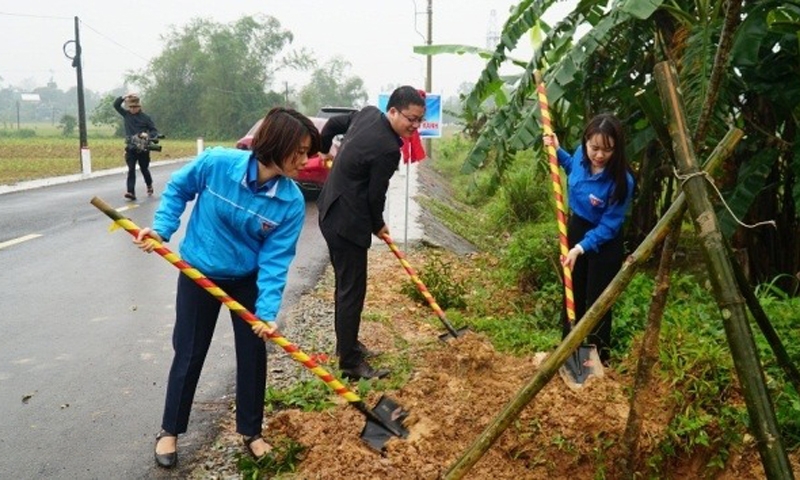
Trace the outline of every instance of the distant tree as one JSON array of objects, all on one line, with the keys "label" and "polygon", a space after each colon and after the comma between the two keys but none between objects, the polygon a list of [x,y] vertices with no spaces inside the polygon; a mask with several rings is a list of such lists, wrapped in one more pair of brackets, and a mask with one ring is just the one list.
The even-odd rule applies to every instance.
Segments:
[{"label": "distant tree", "polygon": [[93,125],[98,126],[108,125],[114,127],[115,130],[114,135],[119,137],[124,136],[124,127],[122,118],[113,107],[113,102],[118,95],[116,94],[106,94],[103,98],[95,107],[89,116],[89,119]]},{"label": "distant tree", "polygon": [[444,99],[442,104],[443,114],[442,122],[447,124],[460,123],[461,119],[462,108],[461,103],[462,99],[458,96],[451,96]]},{"label": "distant tree", "polygon": [[62,135],[66,137],[74,134],[77,124],[77,119],[73,115],[66,114],[61,117],[58,127],[62,132]]},{"label": "distant tree", "polygon": [[146,100],[143,108],[154,120],[158,128],[173,137],[190,137],[200,135],[213,138],[237,138],[271,107],[284,103],[283,95],[268,90],[276,72],[284,68],[307,69],[314,65],[310,55],[304,51],[283,52],[293,39],[291,32],[282,29],[278,20],[268,15],[244,16],[233,23],[225,25],[202,19],[195,19],[181,29],[174,29],[166,37],[166,48],[151,62],[147,71],[140,75],[130,74],[127,80],[141,87],[140,92]]},{"label": "distant tree", "polygon": [[310,83],[300,90],[300,100],[305,114],[314,115],[322,107],[327,106],[358,107],[365,103],[368,98],[362,79],[356,76],[347,77],[347,72],[352,64],[339,57],[335,57],[323,66],[313,71]]}]

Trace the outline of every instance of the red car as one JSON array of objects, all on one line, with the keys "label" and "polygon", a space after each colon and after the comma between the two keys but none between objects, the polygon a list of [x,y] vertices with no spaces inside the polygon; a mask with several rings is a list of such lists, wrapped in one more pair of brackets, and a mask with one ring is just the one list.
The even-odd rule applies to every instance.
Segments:
[{"label": "red car", "polygon": [[[321,189],[328,177],[331,166],[322,160],[318,154],[309,158],[305,167],[299,171],[297,178],[295,179],[303,190],[308,193],[317,192]],[[330,116],[343,113],[347,113],[356,109],[344,108],[326,108],[321,109],[317,117],[309,117],[320,132]],[[236,148],[246,150],[250,150],[254,134],[261,124],[262,119],[259,119],[242,138],[237,141]],[[338,147],[340,143],[340,139],[335,139],[329,153],[335,157]]]}]

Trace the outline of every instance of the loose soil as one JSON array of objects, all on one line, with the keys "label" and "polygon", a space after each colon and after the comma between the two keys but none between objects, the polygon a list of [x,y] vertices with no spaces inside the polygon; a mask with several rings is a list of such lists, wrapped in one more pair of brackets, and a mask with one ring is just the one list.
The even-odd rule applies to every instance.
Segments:
[{"label": "loose soil", "polygon": [[[306,447],[296,473],[279,477],[297,479],[440,479],[533,376],[547,352],[523,358],[497,352],[487,338],[474,332],[442,343],[437,336],[445,331],[429,307],[415,303],[399,290],[407,275],[388,249],[377,246],[370,250],[369,284],[361,338],[370,348],[385,351],[385,357],[404,358],[409,370],[393,372],[406,380],[399,389],[382,391],[389,383],[381,380],[364,401],[373,406],[384,393],[411,412],[406,424],[410,432],[409,438],[390,440],[383,455],[372,450],[358,438],[365,421],[360,413],[339,398],[337,407],[322,412],[280,411],[266,418],[265,433],[272,443],[288,437]],[[464,477],[472,479],[558,479],[619,478],[619,465],[626,454],[620,446],[629,408],[627,390],[632,383],[632,375],[623,375],[610,367],[603,378],[590,380],[582,390],[572,390],[556,375]],[[740,451],[733,452],[723,473],[711,474],[707,468],[708,455],[702,447],[681,457],[678,463],[662,466],[661,478],[759,479],[765,476],[752,438]],[[647,395],[637,460],[638,471],[645,471],[644,460],[653,454],[671,414],[665,408],[668,386],[659,385]],[[229,478],[236,454],[229,448],[216,448],[192,471],[192,478]],[[476,268],[475,255],[462,253],[469,245],[461,239],[439,237],[433,242],[447,247],[447,243],[457,242],[453,249],[440,252],[466,276]],[[333,286],[329,270],[317,289],[296,305],[294,315],[301,315],[305,305],[327,304],[332,325]],[[274,364],[282,353],[271,355],[270,384],[275,374],[296,378],[310,378],[296,363]],[[233,432],[233,413],[224,417],[216,445],[234,445],[237,452],[241,449],[239,436]],[[423,266],[432,249],[424,248],[406,251],[411,266]],[[314,344],[325,353],[332,356],[332,342]],[[422,185],[435,173],[422,168]],[[798,454],[792,454],[794,472],[800,472]],[[332,339],[332,326],[326,334]]]}]

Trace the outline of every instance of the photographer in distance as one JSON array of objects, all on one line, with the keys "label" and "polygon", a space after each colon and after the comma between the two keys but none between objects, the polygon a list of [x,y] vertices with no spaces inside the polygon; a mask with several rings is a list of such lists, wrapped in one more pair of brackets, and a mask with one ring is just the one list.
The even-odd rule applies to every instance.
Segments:
[{"label": "photographer in distance", "polygon": [[126,143],[125,150],[125,160],[128,168],[127,181],[127,189],[124,197],[128,200],[132,201],[136,200],[135,188],[136,178],[136,165],[138,164],[145,182],[148,196],[153,195],[153,188],[152,177],[149,170],[151,150],[160,151],[161,147],[157,145],[160,136],[151,118],[142,111],[140,98],[134,93],[129,93],[123,97],[116,98],[113,104],[116,111],[123,117]]}]

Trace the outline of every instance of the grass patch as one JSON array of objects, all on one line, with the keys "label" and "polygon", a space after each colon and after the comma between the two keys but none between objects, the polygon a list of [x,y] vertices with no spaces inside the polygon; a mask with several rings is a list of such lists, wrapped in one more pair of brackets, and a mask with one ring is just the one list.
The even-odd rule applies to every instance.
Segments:
[{"label": "grass patch", "polygon": [[[0,184],[14,184],[19,182],[81,173],[80,144],[78,137],[48,136],[40,135],[37,130],[35,135],[25,138],[0,135]],[[124,139],[99,135],[88,137],[88,144],[91,155],[92,171],[98,171],[125,166],[124,155]],[[197,152],[196,139],[166,139],[160,141],[163,148],[162,152],[151,152],[151,161],[156,164],[161,161],[195,156]],[[233,146],[235,141],[214,142],[208,141],[205,146]]]},{"label": "grass patch", "polygon": [[279,390],[268,386],[265,397],[265,407],[267,412],[273,412],[277,410],[288,409],[299,409],[306,412],[315,411],[322,411],[331,408],[336,405],[331,398],[331,390],[326,384],[315,379],[311,379],[294,383],[290,388]]},{"label": "grass patch", "polygon": [[487,334],[491,339],[496,350],[517,355],[530,355],[537,352],[553,350],[561,340],[560,322],[559,317],[549,318],[533,315],[520,314],[512,316],[489,316],[478,318],[471,322],[472,327],[477,331]]},{"label": "grass patch", "polygon": [[302,455],[306,448],[302,445],[290,438],[286,437],[278,440],[274,442],[272,452],[257,460],[248,454],[244,453],[238,454],[237,466],[238,466],[242,479],[250,479],[255,480],[265,478],[272,478],[278,475],[295,472],[302,459]]},{"label": "grass patch", "polygon": [[419,200],[420,205],[429,211],[446,227],[482,250],[491,250],[498,245],[496,236],[485,225],[488,221],[487,214],[464,205],[460,208],[429,198],[422,197]]}]

